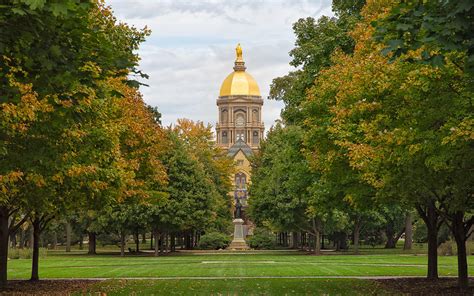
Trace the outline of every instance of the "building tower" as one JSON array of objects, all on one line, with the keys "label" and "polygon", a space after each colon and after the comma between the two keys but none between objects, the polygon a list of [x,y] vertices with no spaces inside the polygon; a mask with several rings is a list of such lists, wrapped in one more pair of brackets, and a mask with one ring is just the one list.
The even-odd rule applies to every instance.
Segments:
[{"label": "building tower", "polygon": [[237,168],[237,172],[232,177],[234,189],[232,193],[236,204],[238,199],[242,205],[242,215],[245,222],[244,229],[245,236],[248,232],[249,221],[245,216],[245,210],[247,206],[247,186],[250,181],[250,166],[249,157],[259,149],[260,142],[263,137],[264,129],[261,113],[263,102],[258,85],[254,78],[246,72],[245,63],[242,56],[242,50],[239,43],[236,49],[236,59],[234,65],[234,71],[226,77],[221,86],[219,96],[217,100],[218,112],[218,122],[216,126],[217,144],[220,147],[227,150],[229,156],[233,158]]}]

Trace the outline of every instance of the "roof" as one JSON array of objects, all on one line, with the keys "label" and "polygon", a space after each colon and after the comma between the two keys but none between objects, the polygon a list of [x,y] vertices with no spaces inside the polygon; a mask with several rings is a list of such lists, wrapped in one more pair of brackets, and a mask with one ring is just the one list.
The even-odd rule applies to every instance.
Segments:
[{"label": "roof", "polygon": [[251,75],[244,71],[239,71],[239,70],[231,73],[226,77],[221,86],[219,96],[231,96],[238,95],[257,96],[261,96],[258,84],[255,80]]},{"label": "roof", "polygon": [[233,157],[241,150],[247,157],[248,157],[254,154],[251,148],[241,139],[239,139],[234,145],[229,148],[228,152],[228,156]]}]

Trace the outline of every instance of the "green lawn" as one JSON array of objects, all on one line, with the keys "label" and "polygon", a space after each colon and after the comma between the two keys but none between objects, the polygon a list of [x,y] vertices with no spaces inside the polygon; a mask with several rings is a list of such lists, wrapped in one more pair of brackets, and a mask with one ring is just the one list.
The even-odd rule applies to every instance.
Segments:
[{"label": "green lawn", "polygon": [[[427,255],[399,254],[361,255],[335,255],[313,256],[290,252],[246,254],[198,254],[170,255],[161,257],[141,256],[132,256],[122,257],[115,255],[103,255],[89,256],[75,252],[70,254],[49,252],[48,257],[40,259],[40,278],[122,278],[145,277],[216,277],[309,276],[402,276],[426,275]],[[9,260],[9,279],[29,279],[31,264],[31,260],[25,259]],[[452,276],[457,274],[457,260],[455,256],[439,257],[439,271],[441,276]],[[474,275],[474,256],[469,256],[469,273]]]},{"label": "green lawn", "polygon": [[376,283],[372,281],[352,279],[333,279],[329,280],[321,279],[250,279],[242,280],[230,279],[226,280],[221,280],[113,280],[105,281],[95,285],[89,290],[91,295],[97,295],[97,292],[104,292],[108,295],[379,295],[387,293]]}]

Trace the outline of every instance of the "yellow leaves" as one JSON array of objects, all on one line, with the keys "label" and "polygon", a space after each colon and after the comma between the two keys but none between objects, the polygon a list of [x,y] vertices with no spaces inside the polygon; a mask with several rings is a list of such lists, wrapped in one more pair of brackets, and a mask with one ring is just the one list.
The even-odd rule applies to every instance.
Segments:
[{"label": "yellow leaves", "polygon": [[62,173],[58,173],[54,175],[53,175],[51,179],[55,182],[59,184],[63,184],[64,182],[64,177]]},{"label": "yellow leaves", "polygon": [[40,100],[37,93],[33,91],[33,84],[24,84],[16,81],[12,72],[6,75],[6,76],[10,86],[16,88],[18,91],[18,98],[10,98],[11,102],[0,103],[0,126],[8,133],[22,133],[26,132],[31,123],[37,120],[38,114],[52,111],[52,107],[46,99]]},{"label": "yellow leaves", "polygon": [[74,138],[78,139],[83,137],[87,135],[87,132],[83,130],[79,129],[65,129],[62,135],[63,138]]},{"label": "yellow leaves", "polygon": [[197,121],[195,122],[191,120],[184,118],[180,118],[182,119],[178,119],[177,124],[174,129],[184,140],[195,145],[202,145],[209,146],[210,141],[213,139],[212,134],[212,128],[209,123],[206,127],[202,121]]},{"label": "yellow leaves", "polygon": [[0,175],[0,182],[5,183],[12,183],[21,180],[24,175],[24,173],[20,171],[12,171],[5,175]]},{"label": "yellow leaves", "polygon": [[94,165],[81,165],[77,164],[79,165],[74,165],[70,168],[68,170],[66,174],[67,176],[72,177],[79,177],[84,175],[95,174],[97,171],[97,167]]},{"label": "yellow leaves", "polygon": [[26,180],[26,181],[30,182],[36,186],[37,187],[44,187],[46,184],[46,182],[43,176],[38,174],[32,173],[28,173],[25,178]]},{"label": "yellow leaves", "polygon": [[346,202],[352,206],[356,205],[355,204],[355,200],[354,196],[350,194],[346,194],[344,198],[342,199]]},{"label": "yellow leaves", "polygon": [[353,143],[345,142],[344,146],[348,148],[348,155],[350,162],[351,167],[362,170],[367,168],[376,155],[375,151],[373,147],[367,144]]},{"label": "yellow leaves", "polygon": [[442,140],[442,144],[444,145],[451,144],[455,144],[460,141],[474,141],[474,118],[471,118],[467,117],[462,120],[456,127],[451,127],[449,131],[449,135],[443,138]]},{"label": "yellow leaves", "polygon": [[2,175],[0,175],[0,192],[4,195],[8,195],[12,193],[12,191],[16,190],[15,186],[18,182],[23,180],[24,173],[20,171],[11,171],[6,174]]},{"label": "yellow leaves", "polygon": [[408,151],[410,155],[413,155],[422,150],[422,145],[420,144],[411,144],[413,145],[408,145]]},{"label": "yellow leaves", "polygon": [[91,61],[88,61],[81,67],[79,69],[84,72],[87,72],[92,75],[93,78],[99,78],[100,75],[102,71],[100,67],[95,63]]},{"label": "yellow leaves", "polygon": [[91,186],[92,190],[96,191],[100,191],[104,190],[108,188],[108,183],[103,181],[95,180],[91,182]]}]

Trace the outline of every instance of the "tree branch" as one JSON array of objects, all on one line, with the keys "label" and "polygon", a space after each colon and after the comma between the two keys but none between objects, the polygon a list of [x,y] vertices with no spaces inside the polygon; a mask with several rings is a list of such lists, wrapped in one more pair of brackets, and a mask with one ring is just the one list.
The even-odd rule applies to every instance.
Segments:
[{"label": "tree branch", "polygon": [[15,226],[13,221],[12,220],[12,225],[9,226],[8,233],[11,234],[16,233],[19,228],[30,218],[29,215],[25,215]]}]

